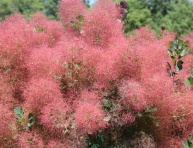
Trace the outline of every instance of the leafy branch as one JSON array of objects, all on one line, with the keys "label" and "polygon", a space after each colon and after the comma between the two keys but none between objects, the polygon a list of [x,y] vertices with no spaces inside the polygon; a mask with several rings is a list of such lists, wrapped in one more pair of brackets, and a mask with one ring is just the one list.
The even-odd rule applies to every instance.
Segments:
[{"label": "leafy branch", "polygon": [[25,130],[29,130],[29,128],[33,126],[35,123],[34,117],[33,113],[29,113],[28,115],[28,119],[26,119],[22,116],[24,116],[24,112],[22,108],[20,107],[16,107],[15,106],[14,111],[16,117],[16,121],[20,123],[22,125],[27,122],[27,124],[24,128]]}]

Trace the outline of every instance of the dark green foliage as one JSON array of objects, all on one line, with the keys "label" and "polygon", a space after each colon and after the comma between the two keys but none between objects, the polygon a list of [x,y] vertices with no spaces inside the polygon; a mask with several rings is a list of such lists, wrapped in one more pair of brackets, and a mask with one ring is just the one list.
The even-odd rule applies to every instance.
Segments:
[{"label": "dark green foliage", "polygon": [[151,119],[156,123],[155,117],[151,114],[157,111],[157,107],[156,106],[152,106],[150,107],[149,107],[141,113],[137,115],[141,118],[141,117],[144,118],[150,118]]},{"label": "dark green foliage", "polygon": [[0,21],[6,17],[7,16],[11,14],[16,11],[16,9],[15,11],[12,3],[12,0],[1,0],[0,3]]},{"label": "dark green foliage", "polygon": [[[129,10],[128,8],[128,13],[125,22],[125,31],[126,33],[139,27],[146,25],[148,25],[155,30],[158,35],[162,32],[162,27],[166,28],[168,30],[178,32],[179,36],[189,33],[192,29],[193,31],[193,2],[189,0],[125,0],[128,4]],[[114,0],[118,3],[122,0]]]},{"label": "dark green foliage", "polygon": [[44,4],[43,3],[44,8],[44,12],[50,19],[54,19],[58,18],[57,12],[58,8],[58,7],[60,0],[46,0]]},{"label": "dark green foliage", "polygon": [[169,72],[171,76],[176,76],[174,75],[178,74],[179,71],[183,69],[183,62],[182,58],[189,53],[188,45],[188,41],[185,41],[185,42],[179,39],[177,39],[171,42],[170,43],[170,49],[168,49],[168,53],[171,58],[173,63],[174,63],[174,70],[172,70],[172,65],[171,67],[170,63],[167,63],[169,68],[168,69]]},{"label": "dark green foliage", "polygon": [[186,86],[189,87],[192,85],[193,85],[193,69],[191,69],[191,75],[186,79],[184,83],[185,83]]},{"label": "dark green foliage", "polygon": [[[165,29],[172,30],[178,32],[180,36],[189,33],[192,29],[193,31],[193,15],[192,13],[193,9],[193,5],[192,1],[186,0],[179,0],[172,3],[171,4],[170,9],[168,9],[167,14],[163,17],[162,22],[162,26],[164,26],[167,28]],[[160,27],[158,23],[157,26],[159,26]]]},{"label": "dark green foliage", "polygon": [[183,143],[183,148],[193,148],[193,136],[191,135],[189,135],[187,141],[186,139]]},{"label": "dark green foliage", "polygon": [[[126,0],[126,1],[128,4],[128,10],[127,10],[128,12],[124,20],[124,27],[125,33],[129,33],[128,32],[145,25],[150,23],[151,21],[151,13],[149,9],[145,7],[144,7],[142,2],[138,0]],[[119,2],[121,1],[116,1]]]},{"label": "dark green foliage", "polygon": [[14,110],[15,114],[18,119],[22,118],[24,114],[23,109],[21,107],[18,107],[14,108]]},{"label": "dark green foliage", "polygon": [[29,113],[28,118],[29,122],[27,124],[27,128],[29,128],[35,124],[34,115],[31,113]]},{"label": "dark green foliage", "polygon": [[[173,69],[169,62],[168,64],[167,62],[168,66],[168,70],[171,76],[173,77],[177,74],[178,74],[179,71],[183,69],[183,60],[182,58],[189,53],[188,45],[188,41],[185,41],[185,42],[179,39],[178,39],[176,40],[175,40],[171,42],[170,43],[170,49],[168,49],[168,53],[171,58],[171,59],[174,64],[174,68]],[[187,87],[191,87],[189,86],[193,85],[193,69],[191,69],[191,74],[184,82]]]},{"label": "dark green foliage", "polygon": [[46,14],[49,18],[54,19],[58,18],[57,17],[57,8],[60,0],[32,0],[34,1],[28,0],[1,0],[0,3],[0,20],[2,20],[7,16],[14,13],[20,13],[24,15],[27,19],[31,14],[38,12],[40,12]]},{"label": "dark green foliage", "polygon": [[86,140],[86,145],[87,143],[88,148],[100,148],[104,143],[104,137],[102,136],[105,136],[101,133],[98,133],[98,134],[94,136],[93,135],[87,136],[90,138]]},{"label": "dark green foliage", "polygon": [[30,0],[13,0],[13,5],[15,8],[16,12],[18,12],[22,14],[27,18],[33,13],[37,12],[40,11],[38,12],[43,12],[44,7],[43,5],[44,1],[42,0],[33,0],[33,2]]}]

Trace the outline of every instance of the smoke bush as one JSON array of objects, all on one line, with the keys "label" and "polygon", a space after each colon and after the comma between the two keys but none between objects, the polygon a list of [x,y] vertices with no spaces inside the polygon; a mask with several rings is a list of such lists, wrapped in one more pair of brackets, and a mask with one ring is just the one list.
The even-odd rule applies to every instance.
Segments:
[{"label": "smoke bush", "polygon": [[[142,27],[127,36],[123,34],[123,17],[120,6],[116,6],[111,0],[98,0],[95,6],[88,9],[81,0],[61,0],[59,8],[60,20],[50,20],[40,13],[33,14],[27,22],[20,14],[15,14],[0,22],[0,101],[1,116],[0,143],[5,147],[46,147],[50,148],[55,147],[90,147],[94,146],[103,147],[118,147],[118,144],[127,141],[138,147],[180,147],[189,134],[192,134],[192,126],[193,122],[192,111],[192,88],[188,88],[184,85],[184,81],[191,75],[193,64],[192,53],[178,58],[183,60],[180,65],[174,61],[172,56],[167,53],[171,47],[170,41],[176,39],[176,33],[164,30],[160,38],[157,38],[153,31],[147,27]],[[183,37],[183,39],[190,39],[189,48],[193,48],[191,35]],[[15,107],[24,109],[15,116],[13,115]],[[140,137],[134,136],[141,131]],[[175,71],[175,74],[170,71]]]}]

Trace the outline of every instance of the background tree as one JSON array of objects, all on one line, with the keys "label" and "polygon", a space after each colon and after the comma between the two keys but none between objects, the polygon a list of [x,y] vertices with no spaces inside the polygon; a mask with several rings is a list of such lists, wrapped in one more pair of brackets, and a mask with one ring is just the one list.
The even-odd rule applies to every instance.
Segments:
[{"label": "background tree", "polygon": [[[125,23],[126,32],[133,30],[139,27],[144,25],[148,25],[152,27],[151,28],[155,30],[158,35],[161,31],[161,28],[164,27],[169,30],[178,32],[180,36],[186,34],[192,30],[193,30],[193,13],[192,15],[193,9],[193,2],[189,0],[125,0],[128,4],[129,8],[128,9],[128,13],[126,18]],[[114,0],[118,3],[122,0]]]},{"label": "background tree", "polygon": [[[17,13],[16,12],[23,14],[27,19],[32,13],[39,12],[41,12],[45,14],[48,18],[53,19],[57,19],[58,17],[57,13],[58,9],[59,2],[62,0],[32,0],[34,1],[28,0],[0,0],[0,20],[2,20],[7,16],[13,13]],[[88,6],[93,4],[94,2],[95,1],[87,0],[83,0],[84,3]]]},{"label": "background tree", "polygon": [[[193,30],[193,1],[189,0],[125,0],[128,5],[128,12],[125,18],[125,34],[133,30],[142,26],[148,25],[155,30],[158,35],[161,31],[161,28],[164,27],[169,30],[178,32],[181,36]],[[48,18],[53,19],[57,19],[57,8],[60,0],[32,0],[34,1],[28,0],[0,0],[0,20],[3,20],[7,16],[13,13],[17,12],[23,14],[27,18],[33,13],[37,12],[41,12],[45,14]],[[98,0],[82,0],[88,7]],[[121,0],[114,0],[116,2],[120,4]]]},{"label": "background tree", "polygon": [[33,0],[33,2],[30,0],[13,0],[13,4],[11,5],[15,8],[13,9],[17,11],[15,12],[18,12],[24,15],[26,18],[30,16],[30,14],[34,13],[38,11],[40,12],[44,12],[45,7],[44,2],[43,0]]},{"label": "background tree", "polygon": [[0,3],[0,20],[1,20],[8,15],[12,14],[15,10],[13,10],[12,4],[12,0],[1,0]]},{"label": "background tree", "polygon": [[[167,28],[165,29],[177,31],[180,34],[178,35],[183,35],[189,33],[192,29],[193,31],[193,3],[191,1],[185,0],[181,0],[177,2],[172,4],[170,10],[168,10],[167,14],[162,20],[162,24]],[[157,24],[157,25],[159,24],[155,21]]]},{"label": "background tree", "polygon": [[152,19],[151,13],[149,9],[145,7],[143,7],[143,3],[140,1],[132,0],[128,0],[126,1],[128,4],[128,11],[125,21],[125,31],[126,33],[130,31],[150,23]]},{"label": "background tree", "polygon": [[45,13],[50,19],[54,19],[58,18],[57,15],[58,6],[60,1],[61,0],[46,0],[44,4],[44,9]]}]

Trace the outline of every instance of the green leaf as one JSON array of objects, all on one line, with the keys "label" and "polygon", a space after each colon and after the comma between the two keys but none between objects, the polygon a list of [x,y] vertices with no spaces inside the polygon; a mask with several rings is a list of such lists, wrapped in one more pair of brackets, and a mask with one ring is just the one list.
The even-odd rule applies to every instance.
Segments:
[{"label": "green leaf", "polygon": [[176,65],[176,69],[178,70],[182,70],[183,66],[182,68],[183,61],[181,60],[179,60]]},{"label": "green leaf", "polygon": [[102,102],[104,106],[104,107],[109,108],[111,107],[111,105],[109,101],[110,100],[104,99],[103,98]]},{"label": "green leaf", "polygon": [[45,28],[41,27],[35,27],[36,32],[44,32]]},{"label": "green leaf", "polygon": [[84,21],[84,17],[81,15],[79,15],[78,18],[79,22],[83,22]]},{"label": "green leaf", "polygon": [[184,82],[184,84],[188,87],[192,86],[191,85],[189,80],[187,78]]},{"label": "green leaf", "polygon": [[183,142],[183,148],[190,148],[187,140]]},{"label": "green leaf", "polygon": [[193,67],[191,70],[191,75],[193,78]]},{"label": "green leaf", "polygon": [[190,76],[188,79],[190,83],[190,85],[193,85],[193,77]]},{"label": "green leaf", "polygon": [[193,148],[193,144],[190,144],[190,148]]},{"label": "green leaf", "polygon": [[188,137],[188,141],[192,143],[193,145],[193,135],[189,135]]},{"label": "green leaf", "polygon": [[187,140],[183,142],[183,148],[190,148],[189,143],[188,145],[188,140]]},{"label": "green leaf", "polygon": [[29,113],[28,117],[29,123],[27,125],[28,128],[34,125],[35,124],[34,115],[31,113]]},{"label": "green leaf", "polygon": [[76,29],[80,29],[82,27],[78,24],[76,23],[72,25],[74,26],[73,27]]},{"label": "green leaf", "polygon": [[91,148],[99,148],[99,145],[97,144],[93,144]]},{"label": "green leaf", "polygon": [[146,112],[153,112],[157,111],[157,107],[156,106],[152,106],[145,111]]},{"label": "green leaf", "polygon": [[171,56],[172,62],[175,62],[176,61],[176,57],[175,56]]},{"label": "green leaf", "polygon": [[185,48],[181,53],[181,57],[182,57],[188,54],[189,52],[189,50]]},{"label": "green leaf", "polygon": [[15,115],[19,118],[22,118],[24,114],[23,109],[21,107],[18,107],[14,108]]},{"label": "green leaf", "polygon": [[169,68],[171,71],[171,66],[169,62],[167,62]]},{"label": "green leaf", "polygon": [[18,119],[17,122],[23,123],[27,120],[24,119]]},{"label": "green leaf", "polygon": [[34,119],[34,117],[32,113],[29,113],[28,118],[29,121]]}]

